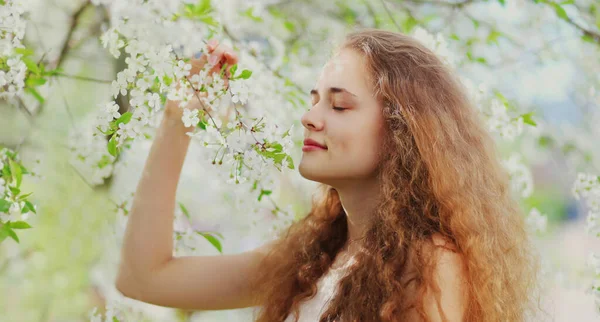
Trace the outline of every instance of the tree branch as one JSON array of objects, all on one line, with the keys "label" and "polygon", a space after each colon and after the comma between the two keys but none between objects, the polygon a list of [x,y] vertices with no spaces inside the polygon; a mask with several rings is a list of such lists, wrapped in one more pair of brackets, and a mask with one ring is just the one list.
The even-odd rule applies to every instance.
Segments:
[{"label": "tree branch", "polygon": [[92,6],[90,0],[86,0],[84,4],[76,11],[75,11],[71,17],[71,23],[67,34],[56,63],[54,68],[58,68],[61,66],[65,59],[70,46],[71,39],[73,35],[74,31],[78,24],[82,14],[88,6]]},{"label": "tree branch", "polygon": [[386,12],[388,16],[393,23],[397,29],[398,31],[402,32],[402,28],[400,26],[395,20],[392,14],[387,6],[386,2],[385,0],[381,0],[382,5]]},{"label": "tree branch", "polygon": [[112,82],[111,80],[107,80],[97,79],[89,77],[75,75],[71,75],[62,73],[58,73],[54,75],[60,77],[61,77],[74,79],[86,81],[102,83],[111,84]]}]

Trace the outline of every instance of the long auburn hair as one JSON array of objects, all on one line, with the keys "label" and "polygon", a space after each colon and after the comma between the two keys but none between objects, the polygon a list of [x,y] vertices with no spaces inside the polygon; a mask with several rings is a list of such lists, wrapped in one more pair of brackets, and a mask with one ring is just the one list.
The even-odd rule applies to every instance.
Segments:
[{"label": "long auburn hair", "polygon": [[[381,196],[361,247],[365,250],[356,255],[356,263],[339,282],[337,291],[319,321],[405,321],[411,312],[427,322],[422,299],[427,288],[439,290],[433,280],[433,268],[436,262],[427,246],[434,233],[442,236],[452,244],[463,260],[466,269],[468,298],[464,321],[524,321],[536,306],[534,300],[539,262],[528,237],[521,209],[509,190],[509,178],[499,161],[495,144],[462,84],[435,54],[416,40],[400,33],[374,29],[365,29],[348,34],[339,48],[355,50],[365,58],[370,81],[383,107],[386,130],[381,149],[381,162],[378,173],[381,184]],[[308,215],[291,225],[277,240],[264,260],[255,282],[256,300],[262,306],[255,317],[258,322],[282,321],[290,314],[298,312],[300,302],[316,294],[316,283],[328,270],[336,256],[347,240],[347,220],[337,192],[333,187],[321,184],[322,198],[315,199]]]}]

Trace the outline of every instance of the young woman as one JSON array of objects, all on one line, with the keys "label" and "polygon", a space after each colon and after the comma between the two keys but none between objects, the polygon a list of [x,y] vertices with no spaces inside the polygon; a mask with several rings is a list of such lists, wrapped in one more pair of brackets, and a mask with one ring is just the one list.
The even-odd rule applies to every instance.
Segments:
[{"label": "young woman", "polygon": [[[176,187],[189,142],[176,102],[168,102],[165,114],[139,183],[127,227],[116,287],[126,296],[162,306],[201,310],[215,310],[259,306],[255,321],[424,321],[523,321],[534,306],[531,298],[536,279],[537,261],[530,247],[520,209],[510,195],[508,178],[501,165],[492,140],[459,81],[431,51],[409,36],[381,30],[367,29],[350,34],[325,66],[311,93],[312,107],[301,117],[306,139],[299,170],[302,177],[322,183],[322,198],[315,201],[309,214],[294,224],[277,240],[247,253],[218,256],[172,257],[172,226]],[[234,65],[238,60],[231,48],[211,42],[209,48],[216,62]],[[203,58],[196,62],[200,66],[207,61]]]}]

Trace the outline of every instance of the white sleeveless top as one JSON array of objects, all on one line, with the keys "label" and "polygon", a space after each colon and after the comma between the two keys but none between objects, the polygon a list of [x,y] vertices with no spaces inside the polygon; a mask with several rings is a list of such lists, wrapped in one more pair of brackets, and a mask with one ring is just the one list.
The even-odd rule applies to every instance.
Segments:
[{"label": "white sleeveless top", "polygon": [[[317,292],[312,298],[304,299],[300,304],[299,313],[299,318],[298,322],[313,322],[318,321],[321,315],[327,307],[330,301],[336,293],[339,280],[345,276],[346,268],[356,261],[352,256],[343,266],[335,269],[329,269],[317,282]],[[284,322],[294,322],[294,314],[290,313]]]}]

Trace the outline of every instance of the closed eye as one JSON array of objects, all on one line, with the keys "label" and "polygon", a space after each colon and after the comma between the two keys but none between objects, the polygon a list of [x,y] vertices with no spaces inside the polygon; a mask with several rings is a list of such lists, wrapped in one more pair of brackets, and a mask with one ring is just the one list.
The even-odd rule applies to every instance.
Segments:
[{"label": "closed eye", "polygon": [[335,107],[334,105],[333,109],[337,111],[342,111],[347,109],[345,108],[339,107]]}]

